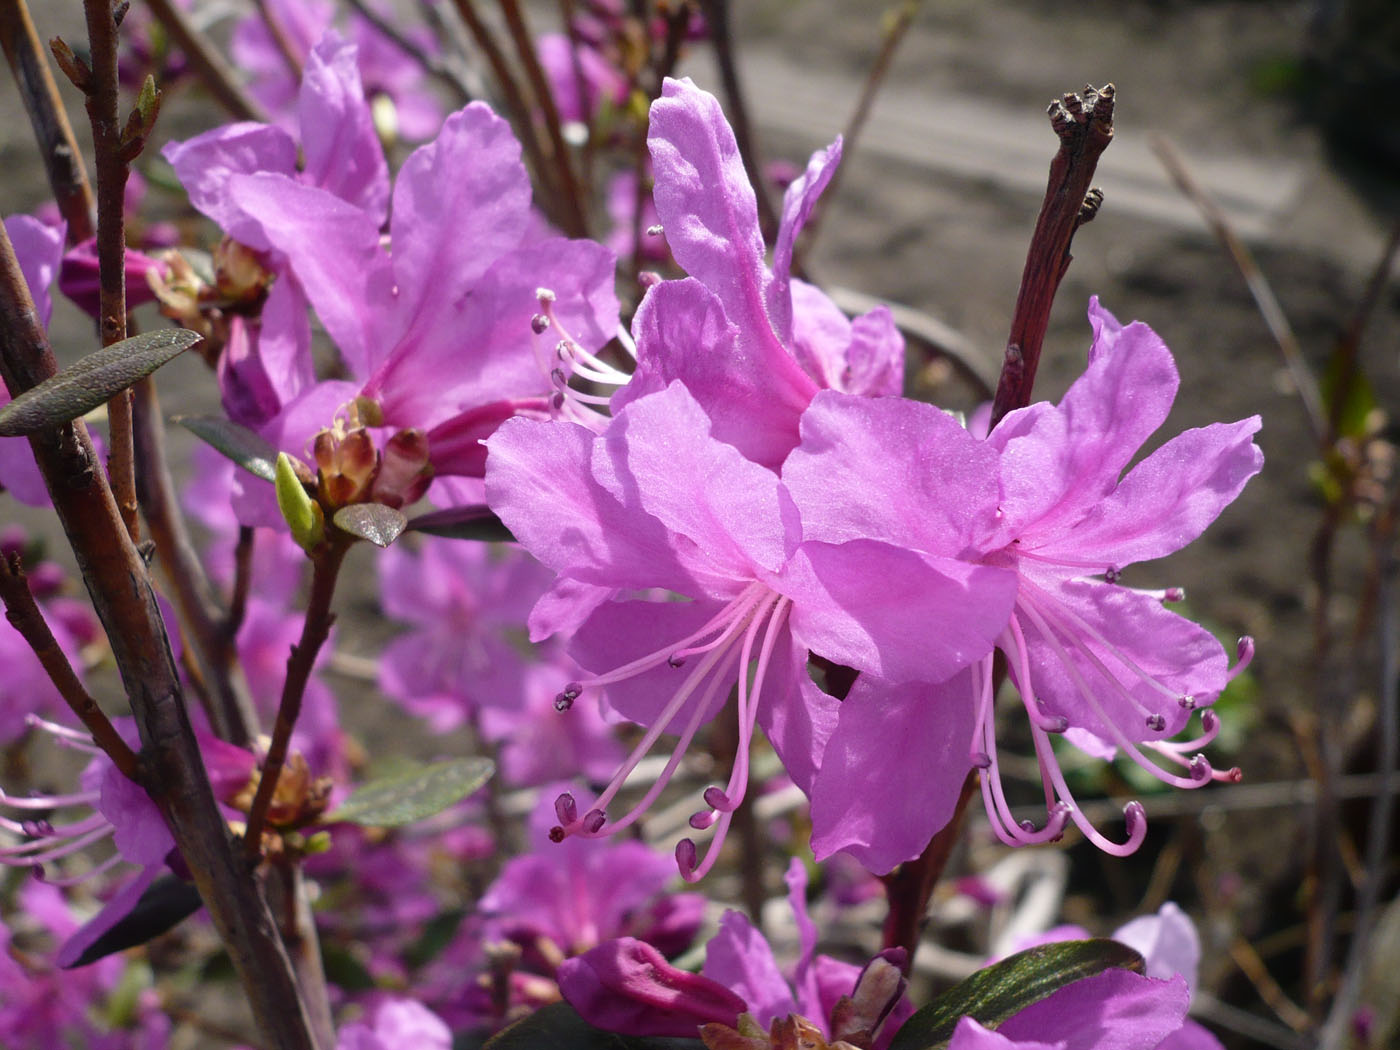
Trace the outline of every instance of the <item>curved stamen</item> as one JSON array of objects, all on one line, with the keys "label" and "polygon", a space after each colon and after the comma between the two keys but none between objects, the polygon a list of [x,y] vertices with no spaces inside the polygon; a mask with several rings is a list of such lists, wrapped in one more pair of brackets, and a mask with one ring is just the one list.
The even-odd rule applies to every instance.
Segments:
[{"label": "curved stamen", "polygon": [[1063,733],[1068,727],[1068,719],[1063,716],[1046,715],[1041,710],[1043,703],[1035,694],[1032,675],[1029,664],[1029,648],[1025,640],[1023,631],[1014,613],[1007,625],[1011,641],[1009,645],[1003,640],[1001,644],[1004,651],[1014,656],[1014,661],[1019,673],[1017,681],[1028,717],[1038,728],[1051,733]]},{"label": "curved stamen", "polygon": [[124,858],[119,853],[115,853],[90,870],[73,875],[57,878],[50,877],[40,872],[43,881],[52,886],[63,888],[70,887],[86,881],[102,874],[123,862]]},{"label": "curved stamen", "polygon": [[114,834],[115,827],[103,819],[101,825],[86,833],[67,840],[63,844],[56,846],[44,839],[36,840],[4,850],[0,850],[0,863],[21,867],[37,866],[66,856]]},{"label": "curved stamen", "polygon": [[1251,636],[1243,636],[1237,640],[1237,660],[1235,666],[1228,671],[1226,677],[1227,683],[1232,681],[1252,663],[1255,651],[1255,642]]},{"label": "curved stamen", "polygon": [[100,797],[98,792],[80,792],[63,795],[29,796],[11,796],[0,789],[0,804],[19,810],[47,810],[73,806],[95,805]]},{"label": "curved stamen", "polygon": [[1147,830],[1145,811],[1138,801],[1130,801],[1123,810],[1128,838],[1122,843],[1115,843],[1103,836],[1083,814],[1075,801],[1055,758],[1048,736],[1033,727],[1032,734],[1038,756],[1041,760],[1043,772],[1049,776],[1059,798],[1068,804],[1070,818],[1087,838],[1100,850],[1111,855],[1125,857],[1135,852],[1145,839]]},{"label": "curved stamen", "polygon": [[46,720],[35,714],[26,715],[25,721],[27,726],[43,730],[56,738],[56,743],[94,754],[104,753],[93,742],[90,734],[80,731]]}]

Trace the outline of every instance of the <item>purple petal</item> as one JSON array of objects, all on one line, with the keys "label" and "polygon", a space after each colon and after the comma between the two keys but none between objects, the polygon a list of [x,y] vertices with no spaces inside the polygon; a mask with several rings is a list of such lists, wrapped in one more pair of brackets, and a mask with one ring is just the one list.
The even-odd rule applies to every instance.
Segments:
[{"label": "purple petal", "polygon": [[[1198,625],[1164,608],[1156,597],[1131,589],[1094,581],[1072,579],[1055,588],[1035,586],[1034,607],[1054,618],[1057,646],[1019,610],[1017,616],[1026,638],[1034,694],[1051,714],[1063,715],[1072,727],[1086,729],[1105,740],[1113,739],[1109,724],[1116,725],[1130,741],[1161,739],[1181,731],[1191,714],[1178,700],[1189,695],[1197,705],[1209,704],[1225,686],[1228,661],[1220,642]],[[1154,733],[1147,725],[1150,716],[1161,716],[1166,729]],[[1009,672],[1025,694],[1020,668],[1013,658]],[[1135,673],[1124,661],[1130,661],[1141,673]],[[1119,656],[1110,651],[1104,642],[1111,644]]]},{"label": "purple petal", "polygon": [[239,203],[230,196],[230,179],[234,176],[268,172],[295,178],[297,166],[297,147],[291,136],[278,127],[246,122],[221,127],[186,141],[168,143],[162,151],[189,195],[191,205],[214,221],[231,237],[256,249],[266,250],[270,245],[256,222],[248,220]]},{"label": "purple petal", "polygon": [[1078,521],[1043,538],[1037,531],[1034,550],[1046,554],[1061,552],[1071,561],[1100,561],[1106,567],[1119,567],[1160,557],[1180,549],[1199,536],[1239,494],[1248,480],[1261,470],[1264,456],[1252,438],[1262,425],[1259,416],[1229,424],[1217,424],[1182,432],[1134,467],[1115,490]]},{"label": "purple petal", "polygon": [[50,226],[29,215],[17,214],[4,219],[4,230],[10,241],[42,327],[48,328],[52,311],[50,288],[58,272],[64,253],[64,225]]},{"label": "purple petal", "polygon": [[783,481],[802,515],[804,539],[834,542],[867,537],[941,556],[958,556],[981,547],[997,527],[996,450],[968,435],[954,419],[932,405],[898,398],[876,399],[825,391],[817,395],[801,420],[802,443],[783,465]]},{"label": "purple petal", "polygon": [[140,865],[160,864],[176,843],[159,809],[145,790],[108,763],[100,782],[100,797],[96,809],[115,827],[114,844],[125,860]]},{"label": "purple petal", "polygon": [[1012,1040],[996,1031],[988,1029],[968,1015],[959,1020],[948,1046],[948,1050],[1061,1050],[1059,1043],[1055,1043],[1025,1040]]},{"label": "purple petal", "polygon": [[798,548],[783,571],[779,589],[794,599],[792,622],[794,634],[814,652],[831,660],[896,681],[941,682],[987,654],[1009,619],[1018,586],[1014,572],[934,556],[876,541],[855,540],[839,545],[807,541]]},{"label": "purple petal", "polygon": [[772,1019],[784,1017],[797,1009],[792,991],[779,970],[771,948],[761,933],[739,912],[727,910],[721,920],[719,930],[707,945],[703,975],[735,993],[747,1004],[746,1010],[754,1015],[760,1025],[766,1028]]},{"label": "purple petal", "polygon": [[614,412],[642,395],[662,389],[672,380],[681,380],[713,421],[713,437],[735,446],[751,460],[776,469],[797,443],[799,417],[817,391],[817,385],[788,353],[743,336],[709,288],[693,279],[668,281],[652,288],[643,300],[633,324],[638,353],[637,374],[613,398]]},{"label": "purple petal", "polygon": [[789,284],[794,242],[814,210],[820,196],[834,177],[842,155],[842,140],[839,135],[828,148],[814,152],[804,173],[790,184],[784,196],[781,218],[774,250],[772,281],[768,289],[768,306],[775,330],[784,341],[790,341],[793,328],[793,304]]},{"label": "purple petal", "polygon": [[630,1035],[695,1036],[699,1025],[712,1022],[734,1025],[747,1004],[720,982],[672,967],[652,946],[631,938],[621,938],[601,945],[573,959],[566,960],[558,967],[557,978],[561,994],[587,1022],[605,1030]]},{"label": "purple petal", "polygon": [[871,871],[882,875],[900,863],[918,856],[952,816],[971,763],[973,712],[971,675],[966,672],[937,687],[924,683],[895,684],[862,674],[840,708],[840,719],[827,747],[812,793],[813,851],[818,860],[844,849]]},{"label": "purple petal", "polygon": [[881,305],[853,319],[851,326],[851,341],[846,356],[846,369],[843,373],[838,388],[846,392],[871,397],[896,397],[903,391],[905,343],[888,307]]},{"label": "purple petal", "polygon": [[302,180],[326,190],[368,212],[378,227],[385,221],[389,196],[388,170],[361,81],[356,47],[331,32],[312,50],[305,64],[298,103],[302,147],[305,159]]},{"label": "purple petal", "polygon": [[392,290],[388,258],[380,247],[378,224],[370,214],[321,189],[303,185],[283,176],[262,174],[231,177],[228,189],[230,200],[258,224],[265,244],[286,254],[297,279],[354,376],[362,378],[370,374],[372,361],[387,351],[392,320],[385,316],[384,299]]},{"label": "purple petal", "polygon": [[394,277],[401,314],[415,325],[430,325],[432,315],[451,307],[455,297],[466,293],[502,255],[519,244],[528,220],[531,188],[520,155],[520,147],[508,123],[495,115],[485,103],[475,102],[447,118],[436,141],[412,153],[399,172],[394,186],[391,227]]},{"label": "purple petal", "polygon": [[836,727],[840,702],[817,687],[807,672],[808,652],[806,643],[797,641],[789,630],[777,639],[757,714],[759,723],[782,762],[789,777],[801,790],[809,794],[829,737]]},{"label": "purple petal", "polygon": [[1178,974],[1185,979],[1190,989],[1195,989],[1202,947],[1195,926],[1185,912],[1173,902],[1168,901],[1161,906],[1156,914],[1133,919],[1115,931],[1112,938],[1139,952],[1146,959],[1145,976],[1166,980]]},{"label": "purple petal", "polygon": [[672,254],[681,266],[718,296],[730,321],[774,355],[785,356],[769,318],[767,307],[769,277],[758,221],[756,199],[731,130],[716,99],[687,79],[666,79],[661,98],[652,103],[648,139],[654,169],[654,199]]},{"label": "purple petal", "polygon": [[1060,1050],[1153,1050],[1184,1023],[1189,996],[1184,979],[1178,978],[1166,982],[1153,980],[1125,970],[1115,969],[1072,983],[1007,1019],[998,1030],[999,1034],[1017,1043],[1051,1038]]}]

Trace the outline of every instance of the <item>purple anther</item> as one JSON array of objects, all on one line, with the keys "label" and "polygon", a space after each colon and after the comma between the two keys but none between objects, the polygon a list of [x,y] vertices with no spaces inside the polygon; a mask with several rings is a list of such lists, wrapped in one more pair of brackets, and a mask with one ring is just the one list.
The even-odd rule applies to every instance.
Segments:
[{"label": "purple anther", "polygon": [[1147,728],[1153,732],[1161,732],[1165,730],[1167,725],[1166,720],[1161,714],[1154,713],[1147,716],[1146,721]]},{"label": "purple anther", "polygon": [[1115,566],[1110,565],[1106,568],[1104,576],[1107,583],[1112,584],[1116,584],[1120,581],[1121,571]]},{"label": "purple anther", "polygon": [[1140,802],[1134,800],[1126,804],[1124,808],[1124,815],[1125,825],[1130,839],[1134,837],[1140,827],[1145,829],[1146,819],[1145,811]]},{"label": "purple anther", "polygon": [[1178,703],[1181,708],[1187,711],[1195,710],[1196,702],[1194,696],[1187,694],[1178,697]]},{"label": "purple anther", "polygon": [[988,769],[991,765],[991,758],[987,753],[980,751],[975,751],[970,753],[969,758],[970,763],[974,768],[983,769]]},{"label": "purple anther", "polygon": [[1028,819],[1018,822],[1018,827],[1024,832],[1029,835],[1034,834],[1037,830],[1035,823]]},{"label": "purple anther", "polygon": [[1185,588],[1180,587],[1168,587],[1164,593],[1164,601],[1171,602],[1181,602],[1185,600],[1186,596]]},{"label": "purple anther", "polygon": [[659,236],[663,234],[664,230],[663,225],[658,223],[650,226],[646,230],[646,234],[650,236]]},{"label": "purple anther", "polygon": [[1214,772],[1208,760],[1204,754],[1197,754],[1190,760],[1189,769],[1189,774],[1192,780],[1200,785],[1211,780]]},{"label": "purple anther", "polygon": [[582,827],[585,833],[592,835],[597,834],[602,828],[606,820],[606,814],[600,809],[592,809],[584,817],[582,823]]},{"label": "purple anther", "polygon": [[693,814],[689,819],[689,824],[692,829],[699,831],[705,831],[714,824],[717,818],[715,813],[711,811],[703,811]]},{"label": "purple anther", "polygon": [[1203,731],[1213,736],[1218,730],[1220,721],[1218,715],[1213,710],[1207,710],[1202,712],[1202,723]]},{"label": "purple anther", "polygon": [[568,382],[568,377],[562,368],[556,367],[551,370],[550,375],[551,382],[557,387],[562,388],[566,386]]},{"label": "purple anther", "polygon": [[531,319],[531,325],[533,332],[537,335],[543,334],[550,326],[551,322],[549,317],[544,314],[534,314]]},{"label": "purple anther", "polygon": [[582,692],[581,683],[573,682],[566,685],[565,689],[556,695],[554,702],[555,709],[561,713],[570,709]]},{"label": "purple anther", "polygon": [[675,856],[678,867],[682,876],[687,878],[695,871],[698,861],[697,851],[694,842],[688,838],[678,841],[675,850]]},{"label": "purple anther", "polygon": [[686,658],[678,653],[673,653],[667,660],[668,665],[673,668],[679,668],[685,664]]},{"label": "purple anther", "polygon": [[562,843],[566,837],[566,833],[563,827],[555,825],[549,829],[548,837],[552,843]]},{"label": "purple anther", "polygon": [[723,790],[714,786],[710,786],[704,791],[703,796],[705,803],[713,809],[725,812],[732,812],[735,807]]},{"label": "purple anther", "polygon": [[1064,733],[1069,727],[1069,721],[1065,716],[1057,715],[1052,716],[1040,715],[1035,719],[1037,726],[1047,733],[1056,734]]},{"label": "purple anther", "polygon": [[563,792],[557,796],[554,805],[556,816],[562,826],[573,825],[577,819],[577,808],[576,801],[570,792]]},{"label": "purple anther", "polygon": [[557,412],[563,408],[565,401],[565,395],[562,392],[553,394],[550,399],[551,409]]},{"label": "purple anther", "polygon": [[1246,663],[1254,658],[1255,644],[1254,639],[1250,636],[1243,636],[1237,640],[1237,659],[1242,663]]}]

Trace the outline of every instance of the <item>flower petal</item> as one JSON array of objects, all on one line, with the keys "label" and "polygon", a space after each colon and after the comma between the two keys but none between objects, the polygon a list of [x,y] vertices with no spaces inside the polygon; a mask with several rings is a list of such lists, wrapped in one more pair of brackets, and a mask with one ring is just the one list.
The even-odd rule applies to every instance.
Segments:
[{"label": "flower petal", "polygon": [[312,185],[318,186],[365,210],[381,226],[386,217],[389,194],[388,169],[361,82],[356,47],[331,31],[312,50],[305,65],[298,103],[301,143],[305,159],[302,179]]},{"label": "flower petal", "polygon": [[162,151],[188,194],[191,205],[218,224],[228,236],[257,250],[266,250],[270,245],[256,221],[249,220],[238,202],[230,196],[229,180],[236,175],[267,173],[295,177],[297,164],[297,145],[289,135],[279,127],[249,122],[224,126],[182,142],[169,142]]},{"label": "flower petal", "polygon": [[937,687],[917,682],[898,685],[862,674],[840,707],[840,719],[826,749],[812,795],[813,850],[818,861],[844,849],[874,873],[884,874],[898,864],[918,856],[952,816],[971,764],[973,718],[971,673],[965,672]]},{"label": "flower petal", "polygon": [[774,1018],[782,1018],[796,1010],[793,993],[779,970],[771,948],[761,933],[739,911],[727,910],[721,919],[719,930],[707,945],[703,976],[736,993],[747,1005],[747,1012],[752,1013],[760,1025],[766,1028]]},{"label": "flower petal", "polygon": [[789,284],[794,243],[813,212],[821,195],[833,178],[842,156],[842,138],[838,136],[829,147],[813,153],[803,174],[791,183],[785,192],[781,217],[774,249],[772,279],[768,291],[768,306],[774,329],[785,342],[791,339],[793,325],[793,304],[789,289]]}]

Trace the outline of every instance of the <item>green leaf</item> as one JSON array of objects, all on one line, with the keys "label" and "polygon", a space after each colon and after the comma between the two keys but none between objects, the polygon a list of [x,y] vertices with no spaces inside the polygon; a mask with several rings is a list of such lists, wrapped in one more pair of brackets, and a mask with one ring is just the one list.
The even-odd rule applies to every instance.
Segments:
[{"label": "green leaf", "polygon": [[626,1036],[602,1031],[585,1022],[568,1003],[558,1002],[544,1007],[502,1031],[487,1042],[484,1050],[607,1050],[703,1050],[703,1044],[699,1039],[651,1036]]},{"label": "green leaf", "polygon": [[333,521],[336,527],[349,534],[369,541],[382,548],[389,546],[405,529],[407,518],[402,512],[382,504],[370,503],[359,503],[343,507],[334,514]]},{"label": "green leaf", "polygon": [[1137,952],[1118,942],[1104,939],[1059,942],[1035,947],[979,971],[915,1013],[897,1033],[888,1050],[939,1050],[948,1043],[959,1020],[968,1015],[993,1031],[1007,1019],[1071,983],[1117,967],[1142,974],[1145,962]]},{"label": "green leaf", "polygon": [[326,978],[343,990],[351,992],[365,992],[374,989],[376,984],[373,976],[363,963],[343,946],[332,942],[323,942],[321,950],[324,970]]},{"label": "green leaf", "polygon": [[483,505],[452,508],[423,514],[408,520],[405,530],[418,531],[446,538],[467,539],[485,541],[514,541],[513,535],[488,507]]},{"label": "green leaf", "polygon": [[262,480],[274,482],[276,478],[275,466],[278,450],[258,434],[250,429],[225,418],[208,416],[175,416],[173,420],[242,468]]},{"label": "green leaf", "polygon": [[1374,391],[1364,372],[1358,366],[1349,377],[1344,375],[1345,362],[1341,353],[1337,351],[1331,355],[1319,381],[1324,402],[1330,409],[1342,383],[1346,382],[1346,387],[1342,391],[1336,428],[1339,436],[1360,439],[1366,437],[1373,428],[1372,414],[1378,406]]},{"label": "green leaf", "polygon": [[276,497],[280,512],[288,525],[294,540],[309,554],[324,538],[324,521],[322,509],[307,493],[292,464],[292,458],[283,452],[279,452],[276,459],[275,476]]},{"label": "green leaf", "polygon": [[189,329],[170,328],[125,339],[87,355],[69,367],[16,397],[0,410],[0,436],[24,436],[78,419],[200,341],[203,337]]},{"label": "green leaf", "polygon": [[476,791],[495,771],[494,764],[485,758],[460,758],[426,765],[415,765],[359,787],[338,809],[322,818],[321,823],[351,823],[363,826],[392,827],[410,824],[440,812]]}]

